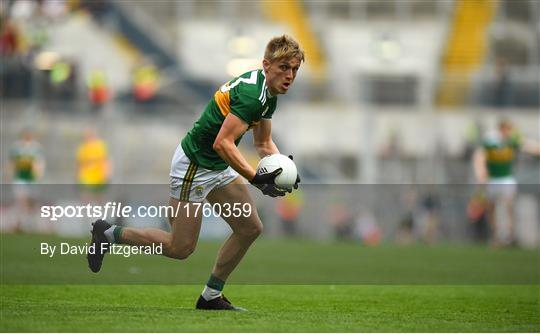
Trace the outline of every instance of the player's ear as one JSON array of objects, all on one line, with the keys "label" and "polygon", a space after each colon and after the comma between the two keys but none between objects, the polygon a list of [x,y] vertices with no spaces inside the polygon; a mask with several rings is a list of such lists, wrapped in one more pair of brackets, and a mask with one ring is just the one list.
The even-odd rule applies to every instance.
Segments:
[{"label": "player's ear", "polygon": [[269,69],[271,65],[270,61],[267,59],[263,59],[263,63],[262,61],[264,71],[267,72]]}]

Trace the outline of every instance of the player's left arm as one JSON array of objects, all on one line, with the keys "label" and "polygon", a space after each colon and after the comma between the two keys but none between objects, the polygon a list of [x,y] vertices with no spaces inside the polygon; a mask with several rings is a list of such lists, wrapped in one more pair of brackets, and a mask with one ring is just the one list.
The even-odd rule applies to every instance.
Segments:
[{"label": "player's left arm", "polygon": [[265,156],[273,154],[280,153],[277,147],[272,139],[271,130],[271,119],[262,118],[258,124],[253,129],[254,145],[257,152],[261,158]]},{"label": "player's left arm", "polygon": [[522,151],[532,155],[540,156],[540,142],[531,139],[523,138],[520,146]]},{"label": "player's left arm", "polygon": [[34,172],[35,174],[37,179],[41,179],[44,175],[45,174],[46,164],[45,159],[41,150],[41,148],[39,148],[35,158],[35,162],[33,166]]},{"label": "player's left arm", "polygon": [[[253,128],[254,145],[258,153],[261,158],[268,155],[273,154],[280,153],[277,147],[272,139],[271,132],[271,119],[266,119],[262,118],[258,125]],[[298,173],[294,188],[298,190],[298,185],[302,181]],[[293,160],[293,156],[289,155],[289,159]]]}]

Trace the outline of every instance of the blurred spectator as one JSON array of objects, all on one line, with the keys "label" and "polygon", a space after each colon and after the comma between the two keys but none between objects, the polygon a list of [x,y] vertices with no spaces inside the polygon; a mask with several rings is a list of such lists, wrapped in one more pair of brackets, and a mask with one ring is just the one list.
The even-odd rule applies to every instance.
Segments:
[{"label": "blurred spectator", "polygon": [[356,223],[356,229],[355,233],[360,240],[364,245],[373,246],[379,245],[381,240],[382,234],[381,230],[379,226],[375,217],[372,212],[366,210],[357,216]]},{"label": "blurred spectator", "polygon": [[334,234],[337,240],[347,240],[351,239],[352,235],[353,225],[353,218],[351,214],[347,208],[342,204],[342,201],[336,200],[331,206],[329,211],[330,215],[330,222],[334,230]]},{"label": "blurred spectator", "polygon": [[3,59],[5,57],[10,57],[14,55],[18,52],[20,40],[20,33],[15,23],[8,17],[2,19],[0,30],[0,53]]},{"label": "blurred spectator", "polygon": [[488,208],[488,202],[486,196],[484,187],[480,187],[475,189],[467,205],[467,216],[468,220],[471,225],[474,240],[480,242],[486,242],[489,237],[489,230],[487,214]]},{"label": "blurred spectator", "polygon": [[133,74],[133,80],[132,84],[133,94],[137,102],[146,102],[150,101],[154,99],[156,94],[159,87],[159,73],[157,69],[154,65],[150,64],[146,64],[136,68]]},{"label": "blurred spectator", "polygon": [[99,69],[95,69],[90,72],[87,80],[88,94],[90,101],[92,105],[95,109],[100,109],[105,103],[109,101],[110,97],[110,89],[108,83],[107,74],[103,70]]},{"label": "blurred spectator", "polygon": [[18,0],[14,2],[11,8],[11,17],[15,22],[19,24],[19,28],[21,29],[20,48],[25,53],[34,53],[41,49],[48,40],[48,29],[50,22],[46,16],[47,12],[44,12],[42,7],[43,1]]},{"label": "blurred spectator", "polygon": [[277,202],[277,211],[281,220],[281,224],[283,231],[286,236],[296,236],[298,232],[297,221],[302,209],[303,203],[303,194],[302,190],[298,189],[284,197],[280,198]]},{"label": "blurred spectator", "polygon": [[417,201],[417,196],[416,191],[412,188],[406,190],[400,198],[401,204],[404,210],[404,214],[398,224],[398,228],[396,236],[396,242],[403,244],[409,244],[415,240],[414,230],[416,226],[415,221],[417,217],[416,211]]},{"label": "blurred spectator", "polygon": [[94,128],[88,128],[85,133],[84,139],[77,149],[77,157],[78,183],[81,187],[83,194],[83,198],[97,202],[101,201],[101,195],[110,181],[111,169],[108,154],[107,144],[103,140],[99,138]]},{"label": "blurred spectator", "polygon": [[[77,68],[74,62],[68,59],[58,59],[52,66],[49,72],[49,81],[47,85],[46,99],[57,99],[63,102],[77,97]],[[54,109],[62,108],[59,106]]]},{"label": "blurred spectator", "polygon": [[431,189],[424,194],[420,204],[419,217],[418,232],[420,236],[423,241],[428,243],[432,243],[436,242],[438,235],[439,216],[440,208],[440,200],[438,195]]},{"label": "blurred spectator", "polygon": [[45,168],[45,163],[42,152],[41,146],[35,139],[34,134],[30,129],[24,129],[20,135],[20,139],[13,144],[10,151],[10,169],[12,177],[12,184],[17,212],[16,230],[32,230],[34,220],[30,218],[34,210],[36,193],[35,182],[43,176]]}]

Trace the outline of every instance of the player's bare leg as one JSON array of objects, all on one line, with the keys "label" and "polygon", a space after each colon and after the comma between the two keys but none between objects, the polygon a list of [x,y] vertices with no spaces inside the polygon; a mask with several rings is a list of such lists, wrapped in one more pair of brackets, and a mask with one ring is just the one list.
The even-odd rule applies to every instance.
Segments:
[{"label": "player's bare leg", "polygon": [[215,189],[207,196],[207,200],[212,204],[216,203],[223,207],[225,203],[232,205],[239,202],[241,207],[246,203],[250,205],[251,210],[248,216],[235,217],[229,216],[223,218],[231,227],[233,232],[220,249],[209,280],[201,296],[197,302],[197,308],[206,309],[219,309],[244,310],[236,307],[227,308],[228,300],[222,296],[221,292],[226,280],[242,259],[252,243],[262,233],[262,224],[258,216],[256,209],[246,186],[243,182],[242,178],[238,177],[231,183],[221,188]]},{"label": "player's bare leg", "polygon": [[107,243],[117,243],[140,246],[146,246],[160,243],[163,247],[163,255],[177,259],[185,259],[194,251],[200,231],[202,218],[201,214],[195,215],[195,208],[190,206],[189,211],[184,205],[195,205],[189,202],[182,202],[171,197],[169,204],[173,209],[169,214],[169,221],[173,232],[167,232],[159,229],[151,228],[133,228],[114,226],[100,220],[95,223],[92,232],[92,244],[96,246],[96,254],[88,254],[88,260],[90,269],[94,272],[99,272],[105,252],[102,253],[100,244]]},{"label": "player's bare leg", "polygon": [[508,239],[504,241],[506,244],[511,245],[515,243],[516,242],[515,237],[515,230],[516,226],[515,221],[514,200],[514,196],[511,196],[506,198],[501,202],[504,206],[504,211],[506,216],[508,220]]},{"label": "player's bare leg", "polygon": [[[195,211],[194,203],[190,202],[183,202],[171,197],[169,202],[169,206],[174,209],[169,212],[169,221],[172,231],[168,232],[154,228],[123,228],[119,242],[125,244],[143,246],[162,243],[163,247],[163,255],[177,259],[186,259],[195,249],[200,232],[202,217],[199,211],[195,217]],[[189,209],[184,206],[190,205]]]},{"label": "player's bare leg", "polygon": [[263,226],[258,216],[255,206],[246,186],[240,177],[224,187],[218,189],[214,189],[206,199],[212,204],[217,203],[222,207],[226,202],[234,206],[234,203],[249,204],[251,208],[251,213],[247,218],[243,214],[238,218],[233,216],[223,217],[225,221],[229,224],[233,231],[231,235],[225,242],[219,251],[212,273],[215,276],[225,281],[241,260],[250,246],[261,233]]},{"label": "player's bare leg", "polygon": [[495,215],[496,213],[496,203],[496,199],[490,199],[487,204],[487,208],[486,209],[488,225],[490,226],[491,234],[491,242],[492,246],[498,246],[498,239],[497,224]]}]

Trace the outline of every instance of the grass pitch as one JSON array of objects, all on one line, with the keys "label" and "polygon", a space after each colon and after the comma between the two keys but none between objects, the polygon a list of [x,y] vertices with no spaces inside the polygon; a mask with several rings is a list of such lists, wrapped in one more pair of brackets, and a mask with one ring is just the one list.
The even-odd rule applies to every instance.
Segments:
[{"label": "grass pitch", "polygon": [[[39,242],[57,243],[66,240],[57,237],[1,235],[1,332],[185,332],[400,332],[540,332],[540,314],[539,255],[537,250],[493,249],[482,247],[448,245],[432,246],[418,245],[407,247],[384,245],[377,248],[363,248],[356,244],[333,244],[294,240],[284,241],[259,240],[226,286],[225,293],[234,303],[250,310],[245,313],[200,311],[194,310],[194,304],[209,273],[219,243],[202,242],[193,257],[183,262],[152,256],[129,257],[108,256],[101,273],[97,275],[89,273],[83,256],[61,256],[50,258],[39,254]],[[67,240],[83,243],[87,240]]]},{"label": "grass pitch", "polygon": [[192,285],[182,286],[146,285],[114,286],[67,285],[63,286],[3,286],[2,291],[2,331],[87,332],[214,332],[274,332],[278,331],[297,332],[380,332],[439,332],[538,332],[540,328],[538,296],[538,286],[350,286],[346,285],[330,286],[286,286],[282,285],[262,286],[227,286],[226,292],[234,303],[248,308],[250,312],[231,312],[197,311],[193,307],[201,287]]}]

